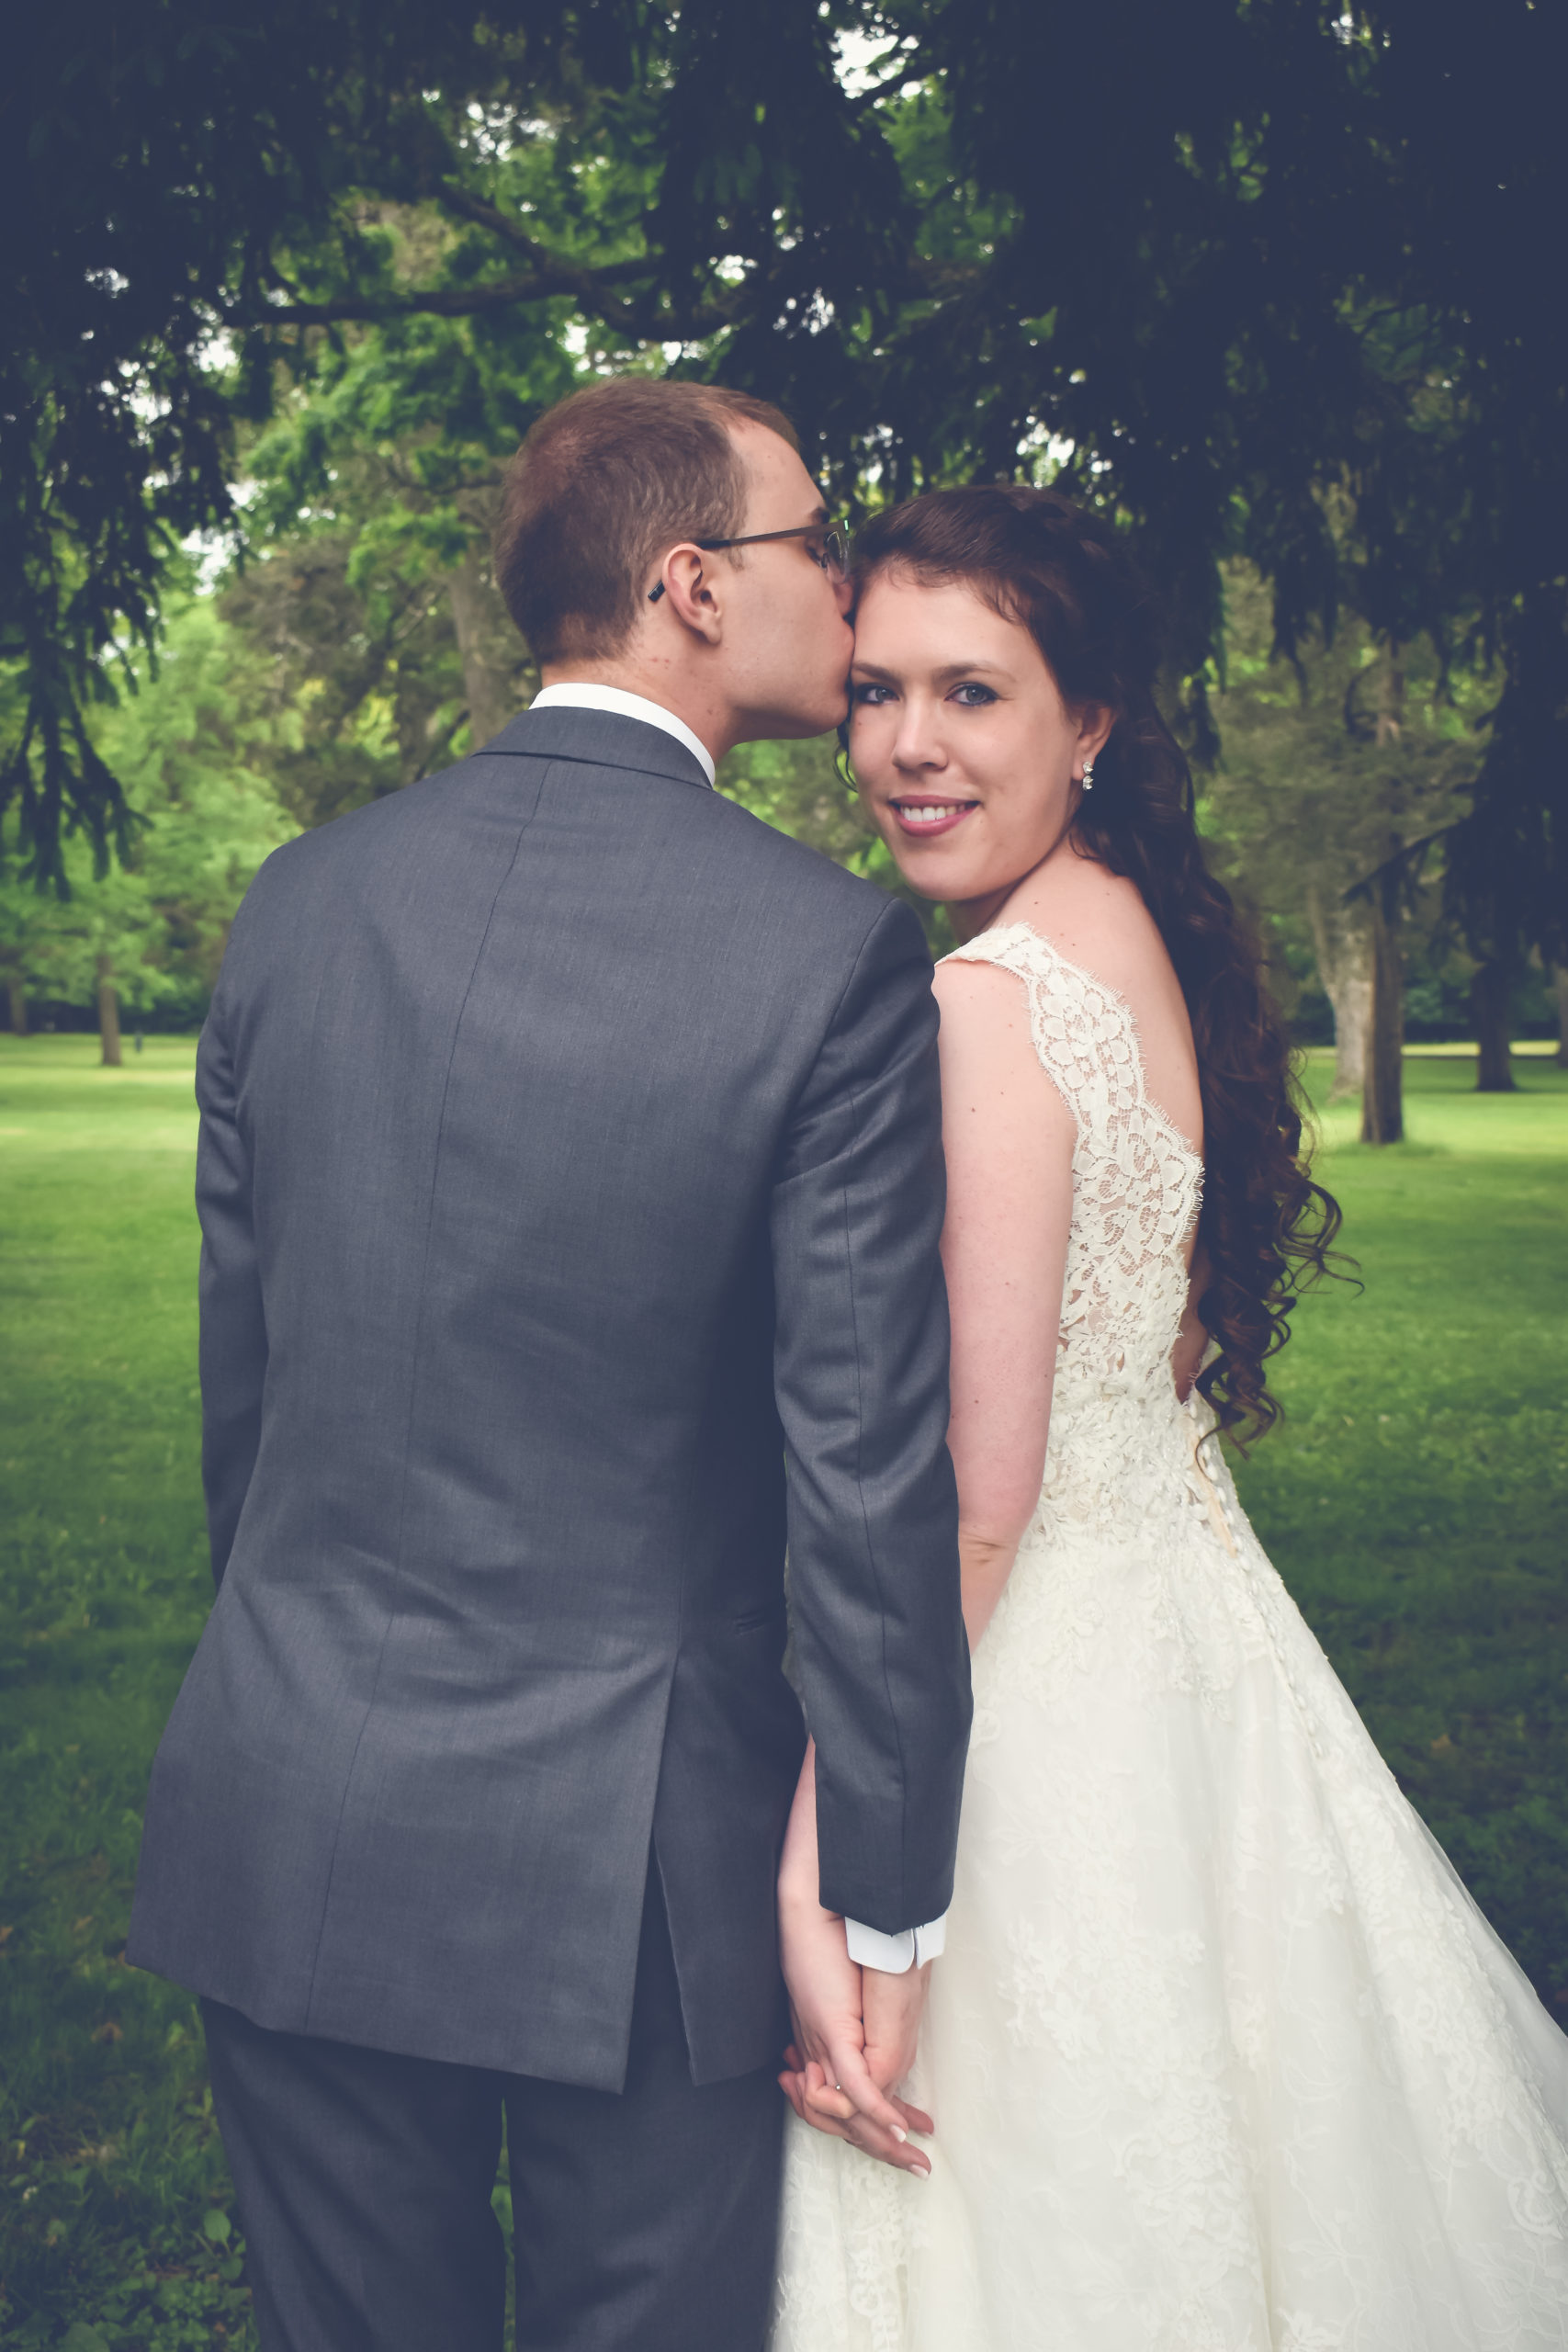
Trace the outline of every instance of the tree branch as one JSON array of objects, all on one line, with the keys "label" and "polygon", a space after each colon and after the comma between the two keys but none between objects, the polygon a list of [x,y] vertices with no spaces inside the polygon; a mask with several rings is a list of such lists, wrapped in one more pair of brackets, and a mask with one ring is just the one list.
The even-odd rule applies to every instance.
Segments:
[{"label": "tree branch", "polygon": [[[554,256],[513,220],[495,207],[448,180],[443,184],[440,201],[462,218],[491,231],[526,256],[535,266],[547,269],[558,266]],[[611,272],[589,270],[582,275],[599,278],[617,269],[646,267],[646,264],[615,265]]]},{"label": "tree branch", "polygon": [[623,280],[648,276],[652,265],[647,256],[592,266],[569,264],[534,239],[516,220],[488,202],[450,181],[444,184],[440,201],[461,217],[498,236],[528,259],[536,269],[569,285],[586,300],[598,300],[598,288],[611,287]]},{"label": "tree branch", "polygon": [[550,266],[547,259],[533,273],[467,286],[361,296],[346,294],[318,302],[299,301],[265,305],[232,305],[217,311],[221,324],[237,329],[360,322],[372,322],[416,315],[474,316],[567,295],[636,342],[664,339],[689,341],[732,324],[740,305],[735,301],[711,300],[686,312],[660,313],[655,294],[641,300],[621,299],[612,289],[614,281],[652,272],[653,264],[640,262],[612,265],[601,271]]},{"label": "tree branch", "polygon": [[291,324],[330,324],[341,322],[370,322],[424,313],[445,316],[462,316],[581,291],[575,280],[540,272],[467,288],[422,289],[405,294],[346,295],[318,302],[305,301],[220,309],[218,315],[224,325],[241,328]]}]

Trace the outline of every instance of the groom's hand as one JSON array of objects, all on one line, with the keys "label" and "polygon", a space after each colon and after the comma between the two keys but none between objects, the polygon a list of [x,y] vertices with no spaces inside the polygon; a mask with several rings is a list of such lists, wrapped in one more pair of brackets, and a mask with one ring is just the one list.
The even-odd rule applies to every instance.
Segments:
[{"label": "groom's hand", "polygon": [[897,2168],[924,2175],[931,2168],[924,2153],[907,2144],[909,2131],[931,2134],[931,2120],[892,2094],[912,2062],[928,1970],[896,1977],[857,1967],[849,1958],[842,1919],[817,1904],[813,1890],[793,1902],[781,1886],[781,1948],[795,2039],[779,2082],[801,2120]]}]

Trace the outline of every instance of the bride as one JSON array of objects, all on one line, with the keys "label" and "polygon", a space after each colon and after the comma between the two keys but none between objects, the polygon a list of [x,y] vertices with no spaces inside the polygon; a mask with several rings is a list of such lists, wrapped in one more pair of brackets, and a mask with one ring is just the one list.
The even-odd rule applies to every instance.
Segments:
[{"label": "bride", "polygon": [[[944,1245],[953,1314],[953,1422],[976,1706],[954,1898],[905,2095],[908,2144],[863,2130],[806,2043],[794,2056],[775,2352],[1538,2352],[1568,2345],[1568,2046],[1403,1797],[1242,1513],[1215,1432],[1258,1432],[1276,1416],[1264,1376],[1299,1278],[1321,1270],[1338,1212],[1303,1172],[1282,1035],[1226,895],[1203,872],[1186,765],[1155,709],[1149,606],[1111,533],[1057,494],[1002,485],[933,493],[876,520],[862,537],[851,751],[863,801],[913,888],[949,906],[961,945],[938,971],[950,1203]],[[784,1858],[781,1908],[816,1902],[813,1823],[798,1804]]]}]

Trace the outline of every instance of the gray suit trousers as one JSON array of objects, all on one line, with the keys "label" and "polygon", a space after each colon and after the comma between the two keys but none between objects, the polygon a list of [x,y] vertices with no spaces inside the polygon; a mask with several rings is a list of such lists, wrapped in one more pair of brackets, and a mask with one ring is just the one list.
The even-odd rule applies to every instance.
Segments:
[{"label": "gray suit trousers", "polygon": [[517,2346],[525,2352],[762,2352],[773,2284],[784,2106],[771,2068],[698,2088],[693,2085],[662,1896],[651,1869],[643,1916],[626,2087],[620,2095],[267,2030],[216,2002],[203,2002],[215,2102],[237,2189],[262,2352],[500,2352],[505,2301],[503,2239],[491,2205],[504,2120],[514,2226]]}]

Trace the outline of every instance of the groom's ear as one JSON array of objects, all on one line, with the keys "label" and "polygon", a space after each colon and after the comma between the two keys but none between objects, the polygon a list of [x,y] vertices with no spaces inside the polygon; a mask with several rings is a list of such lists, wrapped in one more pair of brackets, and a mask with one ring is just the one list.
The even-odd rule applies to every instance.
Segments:
[{"label": "groom's ear", "polygon": [[658,582],[649,594],[649,602],[679,625],[709,644],[717,644],[723,631],[720,606],[715,593],[714,555],[690,543],[682,543],[671,549],[665,558]]}]

